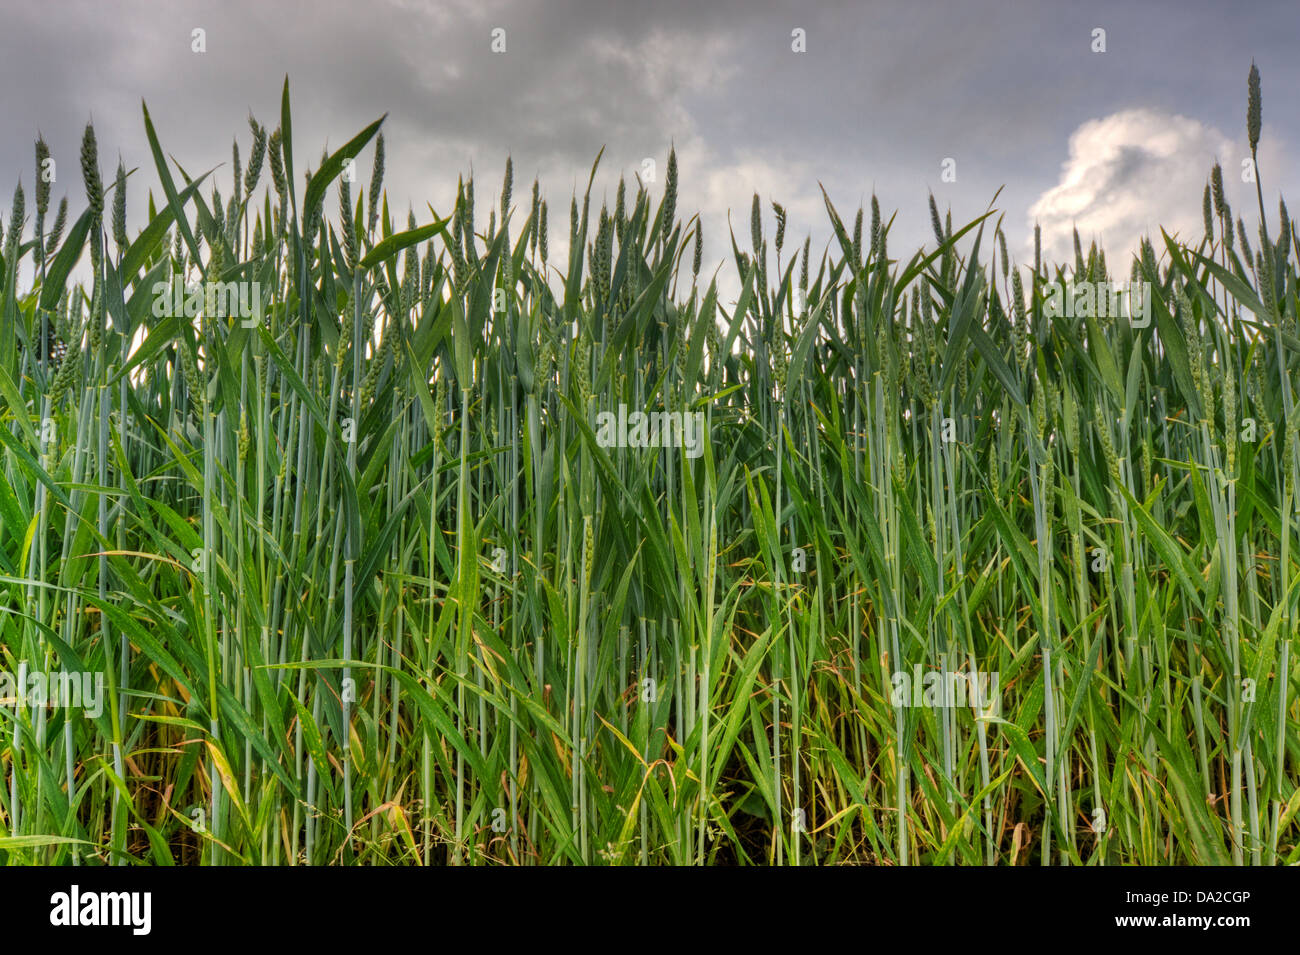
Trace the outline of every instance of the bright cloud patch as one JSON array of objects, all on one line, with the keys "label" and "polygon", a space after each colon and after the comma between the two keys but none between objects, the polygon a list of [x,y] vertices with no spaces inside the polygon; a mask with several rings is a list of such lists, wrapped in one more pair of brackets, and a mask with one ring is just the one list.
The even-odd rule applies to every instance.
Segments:
[{"label": "bright cloud patch", "polygon": [[1112,270],[1127,270],[1127,257],[1143,236],[1151,235],[1159,250],[1159,228],[1193,241],[1203,233],[1200,197],[1215,159],[1223,165],[1229,201],[1234,200],[1233,180],[1239,180],[1238,148],[1221,132],[1196,120],[1146,109],[1133,109],[1084,123],[1070,136],[1068,160],[1062,164],[1060,182],[1042,194],[1029,210],[1031,235],[1035,220],[1042,226],[1043,257],[1048,261],[1073,262],[1072,228],[1078,228],[1085,252],[1094,237],[1107,251]]}]

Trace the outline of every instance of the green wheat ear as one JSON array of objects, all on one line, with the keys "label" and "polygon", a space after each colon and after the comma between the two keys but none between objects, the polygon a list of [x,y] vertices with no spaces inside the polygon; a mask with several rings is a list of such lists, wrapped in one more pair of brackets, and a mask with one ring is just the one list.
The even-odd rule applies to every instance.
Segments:
[{"label": "green wheat ear", "polygon": [[8,234],[4,246],[4,255],[6,263],[12,263],[16,261],[22,233],[25,214],[25,199],[20,181],[15,190],[11,207],[11,214]]},{"label": "green wheat ear", "polygon": [[872,215],[870,229],[870,255],[874,259],[878,256],[878,252],[881,235],[881,216],[879,203],[876,195],[873,193],[871,199],[871,205]]},{"label": "green wheat ear", "polygon": [[270,136],[268,144],[268,156],[273,186],[278,196],[283,196],[287,187],[287,183],[283,164],[282,145],[282,132],[278,127]]},{"label": "green wheat ear", "polygon": [[1026,336],[1027,324],[1027,317],[1024,299],[1023,287],[1019,267],[1012,270],[1011,276],[1012,290],[1012,310],[1011,314],[1013,329],[1013,345],[1016,363],[1020,364],[1025,361],[1027,340]]},{"label": "green wheat ear", "polygon": [[665,238],[672,233],[675,222],[678,187],[678,164],[674,146],[670,150],[666,175],[663,205],[663,234]]},{"label": "green wheat ear", "polygon": [[547,222],[548,212],[547,203],[544,199],[541,205],[541,213],[538,236],[538,246],[540,255],[544,264],[548,260],[547,232]]},{"label": "green wheat ear", "polygon": [[[385,150],[384,137],[381,132],[376,138],[368,200],[368,233],[373,234],[378,223],[385,163]],[[472,191],[470,201],[472,204]]]},{"label": "green wheat ear", "polygon": [[1261,134],[1262,114],[1262,100],[1260,74],[1256,65],[1252,62],[1248,77],[1248,98],[1247,127],[1249,143],[1253,155],[1256,151]]},{"label": "green wheat ear", "polygon": [[1242,218],[1238,217],[1237,224],[1237,236],[1242,249],[1244,258],[1250,263],[1254,263],[1254,257],[1252,249],[1250,245],[1244,222]]},{"label": "green wheat ear", "polygon": [[88,123],[83,134],[80,157],[82,177],[90,207],[96,220],[101,220],[104,207],[103,188],[98,165],[98,148],[93,126]]},{"label": "green wheat ear", "polygon": [[114,240],[120,254],[126,251],[127,244],[126,202],[127,182],[127,175],[124,167],[119,160],[115,180],[112,225]]},{"label": "green wheat ear", "polygon": [[81,368],[80,336],[67,336],[67,349],[51,384],[50,391],[50,401],[51,407],[58,407],[64,397],[69,391]]},{"label": "green wheat ear", "polygon": [[[350,269],[355,269],[358,259],[358,241],[356,233],[351,196],[351,187],[349,181],[345,178],[339,177],[339,225],[342,241],[345,265]],[[345,337],[343,341],[349,341],[350,337]]]},{"label": "green wheat ear", "polygon": [[39,137],[35,145],[36,171],[35,199],[38,219],[43,219],[48,208],[50,195],[50,185],[45,174],[45,164],[50,155],[48,147],[43,138]]},{"label": "green wheat ear", "polygon": [[232,189],[232,193],[237,204],[241,196],[241,190],[243,186],[243,178],[240,154],[237,139],[232,141],[232,176],[233,182]]},{"label": "green wheat ear", "polygon": [[262,166],[265,161],[267,142],[267,135],[265,130],[250,114],[248,121],[253,138],[253,142],[248,165],[244,173],[244,195],[251,198],[259,180]]},{"label": "green wheat ear", "polygon": [[535,178],[532,188],[530,215],[530,232],[529,237],[530,253],[536,253],[538,241],[540,209],[539,182]]},{"label": "green wheat ear", "polygon": [[501,219],[504,225],[507,218],[509,210],[513,183],[513,167],[512,158],[507,156],[500,203],[501,215]]},{"label": "green wheat ear", "polygon": [[809,235],[805,240],[802,253],[799,280],[799,286],[802,291],[806,293],[808,289],[809,275],[809,267],[811,236]]},{"label": "green wheat ear", "polygon": [[63,231],[66,225],[68,210],[67,197],[62,197],[46,243],[48,254],[52,256],[58,247]]},{"label": "green wheat ear", "polygon": [[859,207],[856,214],[851,247],[851,266],[855,272],[862,268],[862,236],[864,216],[863,208]]}]

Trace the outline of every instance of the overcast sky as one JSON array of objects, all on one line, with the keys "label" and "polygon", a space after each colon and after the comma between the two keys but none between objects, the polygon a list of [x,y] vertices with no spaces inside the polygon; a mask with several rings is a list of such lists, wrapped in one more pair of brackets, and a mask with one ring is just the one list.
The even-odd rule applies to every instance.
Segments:
[{"label": "overcast sky", "polygon": [[[217,180],[227,197],[232,136],[248,158],[248,112],[274,129],[283,77],[290,76],[298,174],[385,112],[388,201],[403,222],[408,204],[422,223],[451,209],[457,176],[474,168],[478,212],[485,221],[510,154],[522,216],[534,175],[550,203],[553,235],[566,231],[568,197],[583,187],[596,152],[605,147],[592,212],[651,157],[657,161],[656,199],[673,142],[680,165],[679,215],[704,217],[707,270],[729,257],[727,209],[742,249],[748,247],[750,198],[758,190],[771,228],[770,199],[789,209],[787,256],[809,231],[819,250],[829,236],[818,183],[824,184],[845,221],[876,192],[887,216],[897,209],[889,250],[906,257],[931,236],[926,194],[932,192],[958,225],[984,212],[995,194],[1014,257],[1030,261],[1035,218],[1051,257],[1070,256],[1070,228],[1104,241],[1113,270],[1139,235],[1165,228],[1199,238],[1201,189],[1216,157],[1224,166],[1230,203],[1242,214],[1254,207],[1253,186],[1244,184],[1246,78],[1252,58],[1262,70],[1264,132],[1259,164],[1272,222],[1278,196],[1298,186],[1300,2],[1275,2],[881,2],[615,2],[611,0],[389,0],[385,2],[0,2],[5,12],[0,41],[0,204],[7,220],[12,189],[20,179],[31,197],[34,139],[42,131],[59,165],[54,197],[85,205],[76,158],[82,129],[93,118],[106,179],[118,160],[141,169],[129,191],[133,224],[142,225],[153,174],[139,108],[146,99],[164,148],[192,174],[223,163]],[[806,53],[791,50],[795,29],[806,31]],[[955,159],[956,182],[942,181],[942,162]],[[505,53],[491,51],[495,28],[505,30]],[[195,28],[205,31],[206,52],[193,52]],[[1105,52],[1093,52],[1095,29],[1104,29]],[[369,150],[359,163],[363,181],[369,177]]]}]

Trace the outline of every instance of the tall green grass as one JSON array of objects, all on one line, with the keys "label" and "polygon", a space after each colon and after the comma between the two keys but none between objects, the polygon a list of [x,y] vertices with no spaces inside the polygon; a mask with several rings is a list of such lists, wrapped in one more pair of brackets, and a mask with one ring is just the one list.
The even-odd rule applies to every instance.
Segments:
[{"label": "tall green grass", "polygon": [[[1280,864],[1300,860],[1294,638],[1297,631],[1297,239],[1284,207],[1270,230],[1260,190],[1256,233],[1228,210],[1217,169],[1204,238],[1149,241],[1119,277],[1095,246],[1066,266],[1012,263],[994,211],[955,231],[931,201],[934,246],[892,259],[878,203],[849,228],[826,199],[833,239],[825,253],[786,240],[784,207],[753,202],[749,247],[730,239],[740,298],[729,309],[703,267],[699,219],[679,220],[675,155],[660,199],[621,181],[614,211],[572,197],[566,259],[556,260],[540,185],[520,202],[509,168],[485,218],[470,178],[446,213],[396,223],[385,202],[380,121],[308,170],[294,150],[287,81],[277,130],[252,122],[248,160],[194,176],[168,160],[146,110],[143,117],[161,189],[134,239],[125,228],[132,174],[103,183],[92,129],[82,145],[87,210],[46,230],[49,186],[38,187],[34,223],[19,193],[4,238],[0,340],[0,669],[102,673],[108,689],[104,713],[0,705],[0,858],[11,864],[693,864]],[[602,447],[595,416],[619,408],[703,413],[704,450]],[[1051,282],[1150,282],[1152,323],[1048,315]],[[892,706],[892,675],[959,671],[998,675],[997,710]],[[221,312],[157,317],[154,286],[181,280],[260,283],[262,322]],[[1259,141],[1258,83],[1252,73],[1251,146]],[[371,152],[369,184],[342,176]]]}]

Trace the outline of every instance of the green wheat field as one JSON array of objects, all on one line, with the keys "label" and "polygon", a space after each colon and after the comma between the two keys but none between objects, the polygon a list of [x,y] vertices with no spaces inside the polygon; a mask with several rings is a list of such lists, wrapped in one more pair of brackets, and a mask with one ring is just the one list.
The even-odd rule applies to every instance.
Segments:
[{"label": "green wheat field", "polygon": [[[930,204],[934,243],[914,253],[894,251],[877,202],[844,217],[826,200],[827,247],[787,236],[780,197],[754,198],[749,236],[730,237],[728,262],[703,273],[700,221],[678,210],[675,155],[661,184],[621,181],[612,210],[581,194],[548,207],[543,189],[461,181],[453,208],[394,218],[384,195],[381,120],[314,164],[294,145],[287,79],[279,119],[242,133],[230,163],[188,172],[171,159],[144,109],[152,169],[106,171],[89,125],[68,197],[52,196],[43,141],[2,231],[0,348],[0,860],[11,865],[493,865],[497,864],[1276,865],[1300,862],[1296,632],[1300,565],[1297,234],[1285,208],[1265,201],[1268,169],[1259,170],[1258,206],[1235,218],[1216,165],[1206,180],[1203,235],[1153,236],[1124,262],[1076,242],[1073,262],[1011,261],[997,208],[962,226]],[[1261,135],[1260,77],[1252,67],[1245,105],[1252,152]],[[145,209],[144,230],[128,235],[126,208]]]}]

